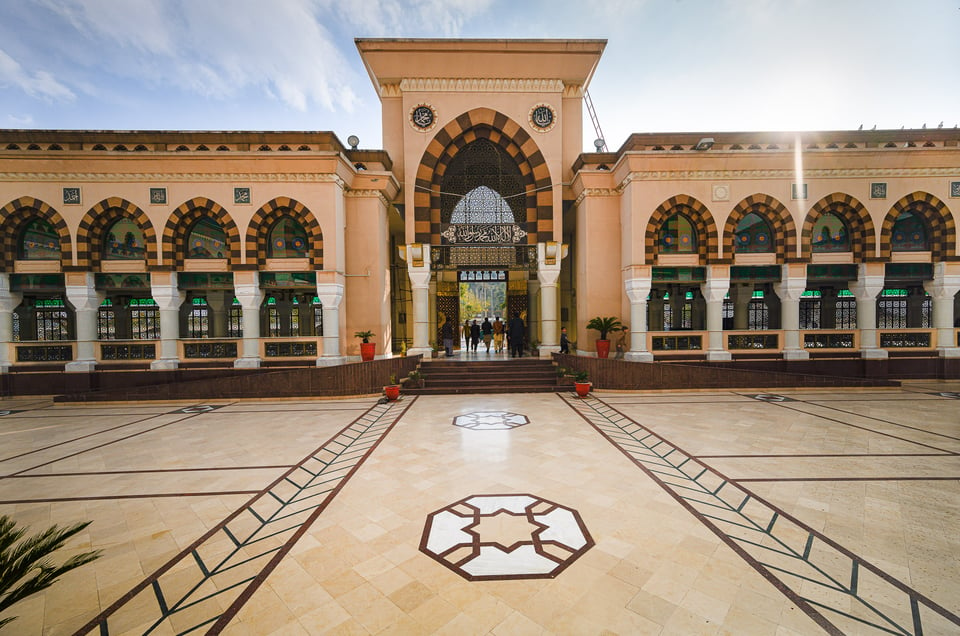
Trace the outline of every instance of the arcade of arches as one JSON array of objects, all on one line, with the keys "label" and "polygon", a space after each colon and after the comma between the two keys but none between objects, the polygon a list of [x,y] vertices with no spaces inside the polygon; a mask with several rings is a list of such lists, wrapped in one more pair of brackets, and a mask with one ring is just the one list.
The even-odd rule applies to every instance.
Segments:
[{"label": "arcade of arches", "polygon": [[[618,316],[627,327],[619,352],[628,361],[677,360],[960,359],[960,265],[955,224],[960,200],[960,134],[954,129],[838,132],[633,134],[615,151],[582,153],[584,93],[603,50],[602,41],[523,41],[540,55],[534,66],[510,65],[495,41],[466,53],[447,41],[431,41],[414,51],[403,41],[357,41],[383,106],[385,148],[376,151],[345,147],[333,133],[153,132],[0,130],[0,228],[4,243],[0,280],[0,371],[168,368],[200,366],[334,365],[359,358],[357,332],[373,331],[378,356],[436,352],[443,321],[461,322],[456,289],[464,279],[505,281],[508,313],[520,312],[529,324],[529,347],[545,357],[558,350],[559,328],[566,327],[579,355],[595,355],[594,338],[584,327],[594,316]],[[490,54],[485,76],[475,76],[476,57]],[[788,168],[802,154],[805,173]],[[149,174],[136,166],[150,159]]]}]

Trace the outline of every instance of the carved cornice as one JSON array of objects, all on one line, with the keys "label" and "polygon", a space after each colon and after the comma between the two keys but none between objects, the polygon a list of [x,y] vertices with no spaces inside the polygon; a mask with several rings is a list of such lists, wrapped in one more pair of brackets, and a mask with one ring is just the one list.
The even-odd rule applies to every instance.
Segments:
[{"label": "carved cornice", "polygon": [[165,182],[202,182],[206,181],[235,183],[252,182],[270,182],[335,183],[341,187],[346,184],[338,175],[325,173],[84,173],[72,172],[56,173],[0,172],[0,181],[18,182],[141,182],[153,184]]},{"label": "carved cornice", "polygon": [[587,197],[614,197],[622,195],[623,186],[615,188],[587,188],[582,191],[575,200],[575,204],[578,205]]},{"label": "carved cornice", "polygon": [[582,84],[565,84],[563,90],[563,98],[582,98],[585,92]]},{"label": "carved cornice", "polygon": [[[399,87],[401,91],[438,92],[500,92],[559,93],[564,90],[564,84],[562,80],[556,79],[520,79],[498,78],[404,78],[401,82]],[[381,92],[386,87],[381,86]]]},{"label": "carved cornice", "polygon": [[361,190],[345,190],[344,195],[347,198],[375,198],[379,200],[382,205],[387,206],[391,204],[380,190],[373,190],[363,189]]},{"label": "carved cornice", "polygon": [[[797,176],[796,171],[789,169],[777,170],[758,169],[754,170],[691,170],[669,171],[637,171],[629,173],[617,189],[621,189],[633,181],[719,180],[748,179],[787,179],[795,182]],[[958,167],[932,167],[930,168],[891,168],[887,169],[865,168],[821,169],[807,169],[803,171],[803,180],[816,179],[843,178],[903,178],[926,177],[955,177],[958,173]]]},{"label": "carved cornice", "polygon": [[381,97],[401,97],[402,93],[401,86],[398,84],[380,84],[380,93]]}]

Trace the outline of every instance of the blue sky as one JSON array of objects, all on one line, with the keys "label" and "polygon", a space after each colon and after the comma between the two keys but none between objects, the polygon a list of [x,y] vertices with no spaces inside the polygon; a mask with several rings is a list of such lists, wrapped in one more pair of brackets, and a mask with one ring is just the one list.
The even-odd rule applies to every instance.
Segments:
[{"label": "blue sky", "polygon": [[[614,150],[633,132],[760,130],[830,130],[915,127],[960,124],[960,0],[595,0],[591,1],[423,0],[3,0],[0,4],[0,128],[228,130],[332,130],[342,139],[357,133],[364,148],[381,146],[379,102],[355,48],[354,37],[606,38],[609,42],[590,89],[608,145]],[[587,123],[585,149],[595,136]]]}]

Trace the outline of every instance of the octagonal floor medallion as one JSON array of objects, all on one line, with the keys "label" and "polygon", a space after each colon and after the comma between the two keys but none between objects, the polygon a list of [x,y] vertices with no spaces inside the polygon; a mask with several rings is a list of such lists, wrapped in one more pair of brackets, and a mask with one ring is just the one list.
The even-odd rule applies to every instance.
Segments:
[{"label": "octagonal floor medallion", "polygon": [[525,415],[501,411],[479,411],[455,417],[453,421],[454,426],[475,430],[507,430],[528,424],[529,420]]},{"label": "octagonal floor medallion", "polygon": [[530,494],[500,494],[496,495],[472,495],[428,515],[421,542],[420,550],[468,580],[495,580],[533,578],[553,578],[595,544],[577,511]]}]

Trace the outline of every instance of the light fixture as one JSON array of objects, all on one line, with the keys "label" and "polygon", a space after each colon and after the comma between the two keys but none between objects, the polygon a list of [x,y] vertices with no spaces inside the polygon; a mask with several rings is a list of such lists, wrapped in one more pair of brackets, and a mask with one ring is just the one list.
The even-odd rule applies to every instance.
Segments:
[{"label": "light fixture", "polygon": [[601,138],[597,138],[593,143],[594,146],[597,152],[603,152],[604,148],[605,148],[606,144],[605,140]]},{"label": "light fixture", "polygon": [[357,150],[359,142],[359,138],[355,135],[350,135],[347,139],[347,143],[350,145],[352,150]]},{"label": "light fixture", "polygon": [[714,138],[702,138],[694,147],[693,149],[699,151],[704,151],[708,150],[713,146],[715,142]]}]

